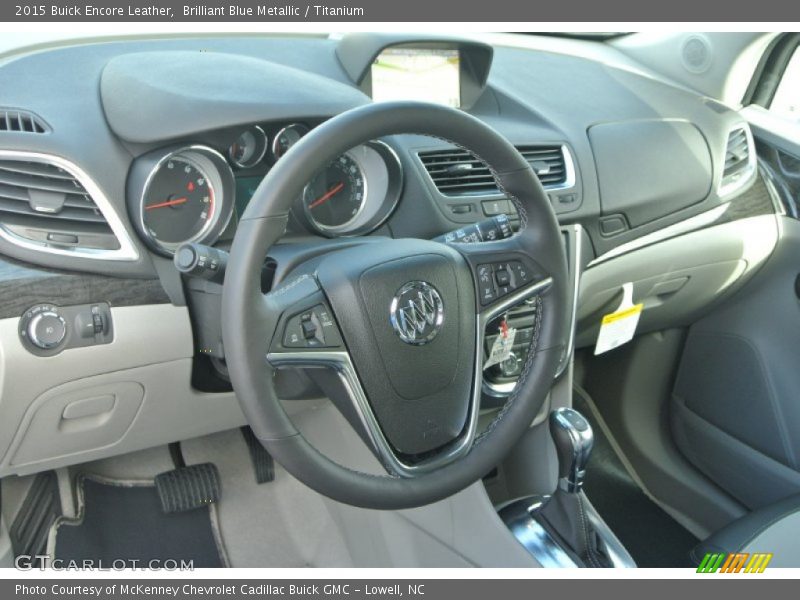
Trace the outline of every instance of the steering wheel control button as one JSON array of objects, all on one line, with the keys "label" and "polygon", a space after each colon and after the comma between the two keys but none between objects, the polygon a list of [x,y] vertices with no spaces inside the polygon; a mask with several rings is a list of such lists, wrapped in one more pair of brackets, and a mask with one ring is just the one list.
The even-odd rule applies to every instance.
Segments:
[{"label": "steering wheel control button", "polygon": [[503,268],[499,268],[495,273],[495,278],[497,285],[502,287],[509,286],[510,282],[510,276],[508,270]]},{"label": "steering wheel control button", "polygon": [[311,317],[309,314],[309,320],[302,320],[301,325],[303,333],[304,339],[309,340],[316,339],[317,333],[317,327],[315,323],[311,321]]},{"label": "steering wheel control button", "polygon": [[509,267],[515,278],[515,287],[529,283],[532,279],[530,271],[519,261],[510,261]]},{"label": "steering wheel control button", "polygon": [[493,280],[492,265],[485,264],[477,266],[477,272],[480,301],[482,305],[486,305],[497,299],[497,294]]},{"label": "steering wheel control button", "polygon": [[325,348],[338,347],[342,345],[341,337],[327,307],[319,304],[291,317],[287,322],[283,337],[283,347],[288,348]]},{"label": "steering wheel control button", "polygon": [[28,338],[32,344],[41,349],[51,349],[56,347],[63,342],[66,336],[66,323],[62,317],[54,311],[38,312],[30,321],[28,325]]},{"label": "steering wheel control button", "polygon": [[533,271],[520,260],[511,260],[478,265],[476,272],[478,284],[480,302],[484,306],[513,292],[534,281]]}]

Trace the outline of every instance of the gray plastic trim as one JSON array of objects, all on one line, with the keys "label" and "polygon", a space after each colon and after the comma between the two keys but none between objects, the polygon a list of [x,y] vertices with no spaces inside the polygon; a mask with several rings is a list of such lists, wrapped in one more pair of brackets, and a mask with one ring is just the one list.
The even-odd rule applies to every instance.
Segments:
[{"label": "gray plastic trim", "polygon": [[87,173],[70,160],[51,154],[35,152],[0,150],[0,158],[14,159],[54,165],[64,170],[77,179],[89,194],[108,223],[120,245],[120,249],[112,250],[81,248],[60,248],[26,239],[11,232],[0,224],[0,237],[11,243],[28,250],[71,257],[101,260],[134,261],[139,258],[139,254],[118,214],[108,199],[99,187]]},{"label": "gray plastic trim", "polygon": [[[0,476],[31,473],[133,451],[240,426],[246,423],[234,393],[204,393],[191,388],[193,344],[188,310],[167,304],[111,308],[116,338],[111,344],[71,349],[52,357],[37,357],[25,350],[18,336],[19,318],[0,319],[0,403],[3,413],[0,426]],[[100,386],[117,396],[117,407],[109,414],[74,420],[78,425],[62,428],[63,412],[55,411],[52,402],[62,405],[69,401],[94,398]],[[129,426],[121,425],[121,419],[133,412],[117,413],[126,401],[125,390],[133,384],[141,386],[145,392],[141,406]],[[37,456],[24,456],[23,446],[35,449]],[[111,436],[110,429],[125,433]]]}]

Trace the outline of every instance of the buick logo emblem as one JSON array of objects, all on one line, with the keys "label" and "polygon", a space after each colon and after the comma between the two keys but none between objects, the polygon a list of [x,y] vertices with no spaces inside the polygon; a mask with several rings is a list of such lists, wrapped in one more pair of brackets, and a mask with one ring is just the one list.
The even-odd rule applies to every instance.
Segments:
[{"label": "buick logo emblem", "polygon": [[414,281],[406,284],[398,290],[390,305],[390,321],[395,331],[402,341],[414,345],[421,345],[429,343],[438,333],[442,327],[444,319],[444,307],[441,297],[436,289],[429,283],[422,281]]}]

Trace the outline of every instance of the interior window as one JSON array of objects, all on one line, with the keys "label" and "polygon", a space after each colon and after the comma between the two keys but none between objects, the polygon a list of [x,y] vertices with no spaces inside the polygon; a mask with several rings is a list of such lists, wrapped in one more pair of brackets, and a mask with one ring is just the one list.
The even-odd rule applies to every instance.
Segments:
[{"label": "interior window", "polygon": [[796,49],[782,77],[770,106],[770,111],[794,121],[800,121],[800,49]]}]

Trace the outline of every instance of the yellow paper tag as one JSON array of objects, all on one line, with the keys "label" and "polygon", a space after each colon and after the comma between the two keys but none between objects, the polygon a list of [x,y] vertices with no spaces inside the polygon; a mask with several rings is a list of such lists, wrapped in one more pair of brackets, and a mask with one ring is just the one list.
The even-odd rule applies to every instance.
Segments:
[{"label": "yellow paper tag", "polygon": [[626,309],[605,315],[602,320],[602,325],[610,324],[620,320],[628,318],[641,312],[644,306],[643,302]]},{"label": "yellow paper tag", "polygon": [[623,298],[617,310],[604,316],[602,319],[594,353],[598,355],[616,348],[628,342],[634,337],[640,316],[644,307],[644,303],[633,304],[633,283],[625,283],[623,287]]}]

